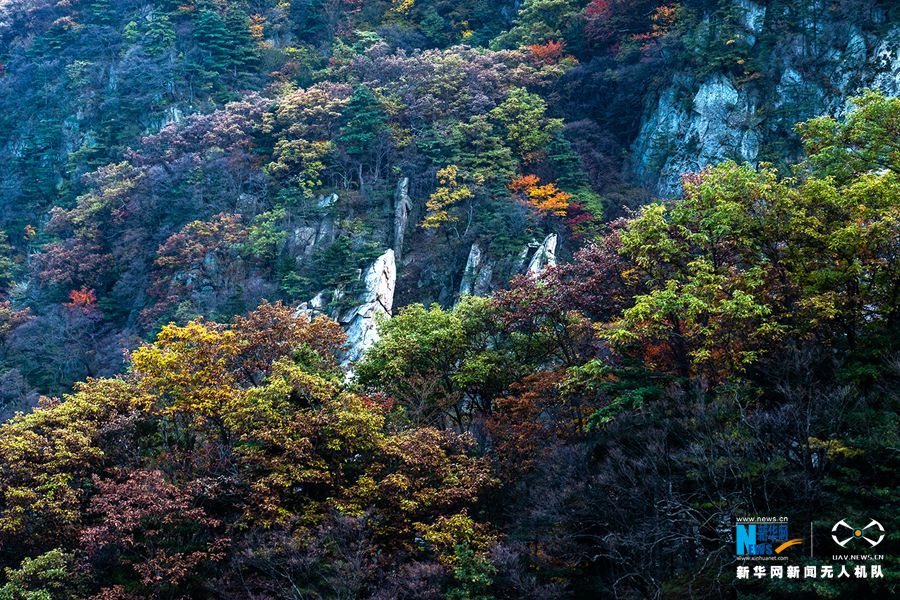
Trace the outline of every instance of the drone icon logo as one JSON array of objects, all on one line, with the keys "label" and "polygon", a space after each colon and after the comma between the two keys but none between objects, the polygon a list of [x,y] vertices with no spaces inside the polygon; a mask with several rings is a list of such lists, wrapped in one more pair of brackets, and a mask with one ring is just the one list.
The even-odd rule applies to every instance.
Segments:
[{"label": "drone icon logo", "polygon": [[[862,539],[866,541],[873,547],[877,546],[885,537],[884,528],[878,521],[872,520],[869,524],[862,528],[856,528],[847,523],[844,519],[834,525],[832,529],[832,538],[836,543],[842,547],[846,547],[849,542],[856,539]],[[866,533],[870,528],[874,528],[872,533]],[[840,538],[849,534],[844,540]],[[844,531],[844,529],[849,530],[849,532]],[[872,539],[877,535],[877,539]]]}]

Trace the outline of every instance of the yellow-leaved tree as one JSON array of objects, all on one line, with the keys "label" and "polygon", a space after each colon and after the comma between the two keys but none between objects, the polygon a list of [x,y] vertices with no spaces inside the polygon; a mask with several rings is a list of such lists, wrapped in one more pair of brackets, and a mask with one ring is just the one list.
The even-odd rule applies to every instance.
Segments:
[{"label": "yellow-leaved tree", "polygon": [[451,225],[459,238],[466,234],[460,233],[455,224],[460,221],[459,211],[466,214],[466,231],[471,221],[474,208],[473,201],[476,197],[477,189],[484,184],[484,176],[478,173],[472,173],[461,169],[456,165],[451,164],[439,170],[436,175],[439,185],[426,203],[428,213],[421,223],[421,227],[428,229],[437,229],[444,225]]}]

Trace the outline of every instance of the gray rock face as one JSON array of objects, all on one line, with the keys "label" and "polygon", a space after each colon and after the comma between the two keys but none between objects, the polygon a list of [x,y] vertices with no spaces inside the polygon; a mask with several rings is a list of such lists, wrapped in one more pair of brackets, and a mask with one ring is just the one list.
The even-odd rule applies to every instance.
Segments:
[{"label": "gray rock face", "polygon": [[[845,22],[831,21],[811,7],[797,21],[800,31],[787,35],[780,32],[775,49],[763,54],[757,41],[768,33],[765,28],[766,8],[752,0],[734,0],[743,37],[750,45],[750,60],[756,61],[757,71],[739,80],[723,73],[714,73],[699,81],[690,71],[676,74],[645,109],[638,135],[632,145],[632,172],[657,197],[672,197],[681,195],[680,175],[729,159],[754,164],[761,155],[783,156],[789,151],[795,123],[823,114],[842,115],[848,108],[848,99],[866,87],[874,87],[893,97],[900,94],[900,27],[894,27],[879,38]],[[817,64],[815,74],[810,74],[809,64]]]},{"label": "gray rock face", "polygon": [[395,196],[394,211],[393,249],[398,262],[402,257],[404,239],[408,221],[412,205],[409,195],[409,178],[403,177],[398,183]]},{"label": "gray rock face", "polygon": [[887,95],[896,96],[900,95],[900,27],[894,27],[874,50],[872,62],[876,71],[872,83],[873,87],[879,89]]},{"label": "gray rock face", "polygon": [[317,228],[308,226],[295,227],[289,240],[289,249],[292,254],[302,256],[309,256],[315,248],[317,233]]},{"label": "gray rock face", "polygon": [[738,90],[725,75],[713,75],[702,83],[690,102],[690,109],[685,111],[681,97],[682,90],[675,86],[667,89],[659,99],[655,111],[645,120],[633,149],[638,160],[635,170],[640,179],[651,184],[659,196],[675,196],[681,193],[680,175],[689,171],[695,171],[730,158],[742,162],[755,162],[759,150],[760,138],[755,119],[756,101],[744,90]]},{"label": "gray rock face", "polygon": [[556,265],[556,250],[559,237],[555,234],[549,234],[537,248],[532,256],[527,269],[527,273],[532,276],[536,276],[540,274],[549,267]]},{"label": "gray rock face", "polygon": [[337,203],[339,197],[336,193],[332,193],[327,195],[320,195],[317,200],[317,207],[322,210],[326,210],[329,209]]},{"label": "gray rock face", "polygon": [[336,236],[335,231],[334,220],[329,217],[323,219],[319,225],[315,244],[329,244],[334,242]]},{"label": "gray rock face", "polygon": [[185,116],[182,110],[176,105],[167,107],[157,123],[151,123],[148,133],[158,131],[167,126],[173,124],[179,124],[183,122]]},{"label": "gray rock face", "polygon": [[315,201],[316,205],[322,212],[318,215],[306,219],[294,227],[287,239],[285,249],[289,255],[295,259],[298,264],[309,258],[318,247],[326,246],[334,242],[336,233],[334,216],[328,210],[339,201],[339,196],[333,193],[325,195],[319,195]]},{"label": "gray rock face", "polygon": [[365,291],[359,296],[360,304],[340,317],[339,321],[346,327],[348,339],[348,348],[342,364],[350,364],[360,359],[367,350],[378,341],[377,320],[381,317],[390,317],[392,313],[394,295],[397,277],[395,255],[393,249],[389,249],[366,270],[363,276]]},{"label": "gray rock face", "polygon": [[311,317],[328,313],[343,326],[347,334],[347,347],[342,360],[342,365],[347,366],[359,360],[379,339],[377,325],[379,318],[391,318],[397,277],[395,256],[392,249],[388,249],[361,275],[365,288],[358,297],[359,304],[341,314],[336,314],[328,308],[330,301],[343,299],[344,294],[342,290],[327,291],[323,290],[310,300],[299,305],[295,311],[295,315],[305,314]]},{"label": "gray rock face", "polygon": [[750,0],[736,0],[735,4],[740,8],[740,22],[745,31],[745,38],[751,46],[755,44],[757,35],[763,32],[766,11],[766,7]]},{"label": "gray rock face", "polygon": [[327,305],[324,292],[320,292],[307,303],[304,303],[300,308],[301,310],[308,311],[325,312]]},{"label": "gray rock face", "polygon": [[493,265],[486,259],[480,247],[477,243],[473,243],[470,249],[465,269],[462,278],[459,291],[460,296],[467,294],[478,296],[482,296],[488,294],[491,290],[491,282],[493,274]]}]

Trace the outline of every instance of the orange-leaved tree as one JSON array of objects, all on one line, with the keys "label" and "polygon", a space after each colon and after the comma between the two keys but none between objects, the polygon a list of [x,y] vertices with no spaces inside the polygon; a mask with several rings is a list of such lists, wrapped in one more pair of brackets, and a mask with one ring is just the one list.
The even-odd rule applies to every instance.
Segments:
[{"label": "orange-leaved tree", "polygon": [[555,183],[542,184],[538,176],[531,174],[514,179],[507,187],[523,202],[543,215],[564,216],[567,212],[572,195],[559,189]]}]

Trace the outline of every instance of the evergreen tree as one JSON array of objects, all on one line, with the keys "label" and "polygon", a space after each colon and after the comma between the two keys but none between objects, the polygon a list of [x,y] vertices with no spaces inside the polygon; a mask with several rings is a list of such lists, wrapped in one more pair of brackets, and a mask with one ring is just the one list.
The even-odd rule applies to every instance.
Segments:
[{"label": "evergreen tree", "polygon": [[298,38],[309,44],[316,44],[325,38],[329,29],[323,5],[323,0],[290,0],[290,16],[294,31]]},{"label": "evergreen tree", "polygon": [[452,42],[452,30],[447,22],[433,7],[429,7],[425,12],[420,22],[420,28],[432,44],[436,46]]},{"label": "evergreen tree", "polygon": [[453,146],[451,162],[459,165],[469,171],[483,176],[492,191],[503,194],[507,183],[516,175],[517,163],[512,151],[505,143],[500,133],[487,117],[479,115],[464,123],[459,123],[454,129],[450,139]]},{"label": "evergreen tree", "polygon": [[558,184],[565,189],[574,190],[589,187],[580,158],[573,148],[571,143],[559,132],[547,148],[548,158],[552,165]]},{"label": "evergreen tree", "polygon": [[347,155],[353,159],[361,191],[365,184],[364,167],[371,164],[374,178],[378,177],[380,169],[380,159],[379,150],[384,148],[383,144],[389,131],[386,117],[377,98],[368,87],[361,85],[354,90],[344,113],[345,120],[338,139],[343,145]]},{"label": "evergreen tree", "polygon": [[200,53],[198,65],[204,75],[210,77],[227,71],[231,65],[231,37],[224,19],[216,10],[204,9],[199,11],[195,21],[193,35]]},{"label": "evergreen tree", "polygon": [[229,47],[229,67],[236,72],[245,72],[252,68],[259,58],[249,28],[249,17],[243,10],[232,8],[225,14],[225,25]]},{"label": "evergreen tree", "polygon": [[132,20],[132,21],[127,22],[123,30],[122,37],[123,41],[127,44],[134,44],[140,37],[140,30],[136,21]]},{"label": "evergreen tree", "polygon": [[144,38],[144,44],[148,53],[155,55],[161,54],[173,46],[176,38],[176,33],[167,14],[155,12],[151,16]]},{"label": "evergreen tree", "polygon": [[345,146],[347,154],[360,158],[370,153],[379,136],[387,131],[387,119],[376,96],[366,85],[360,85],[354,90],[346,109],[346,122],[341,131],[340,140]]},{"label": "evergreen tree", "polygon": [[109,0],[91,0],[86,8],[88,20],[92,23],[104,25],[110,25],[115,21],[117,16],[112,4]]}]

